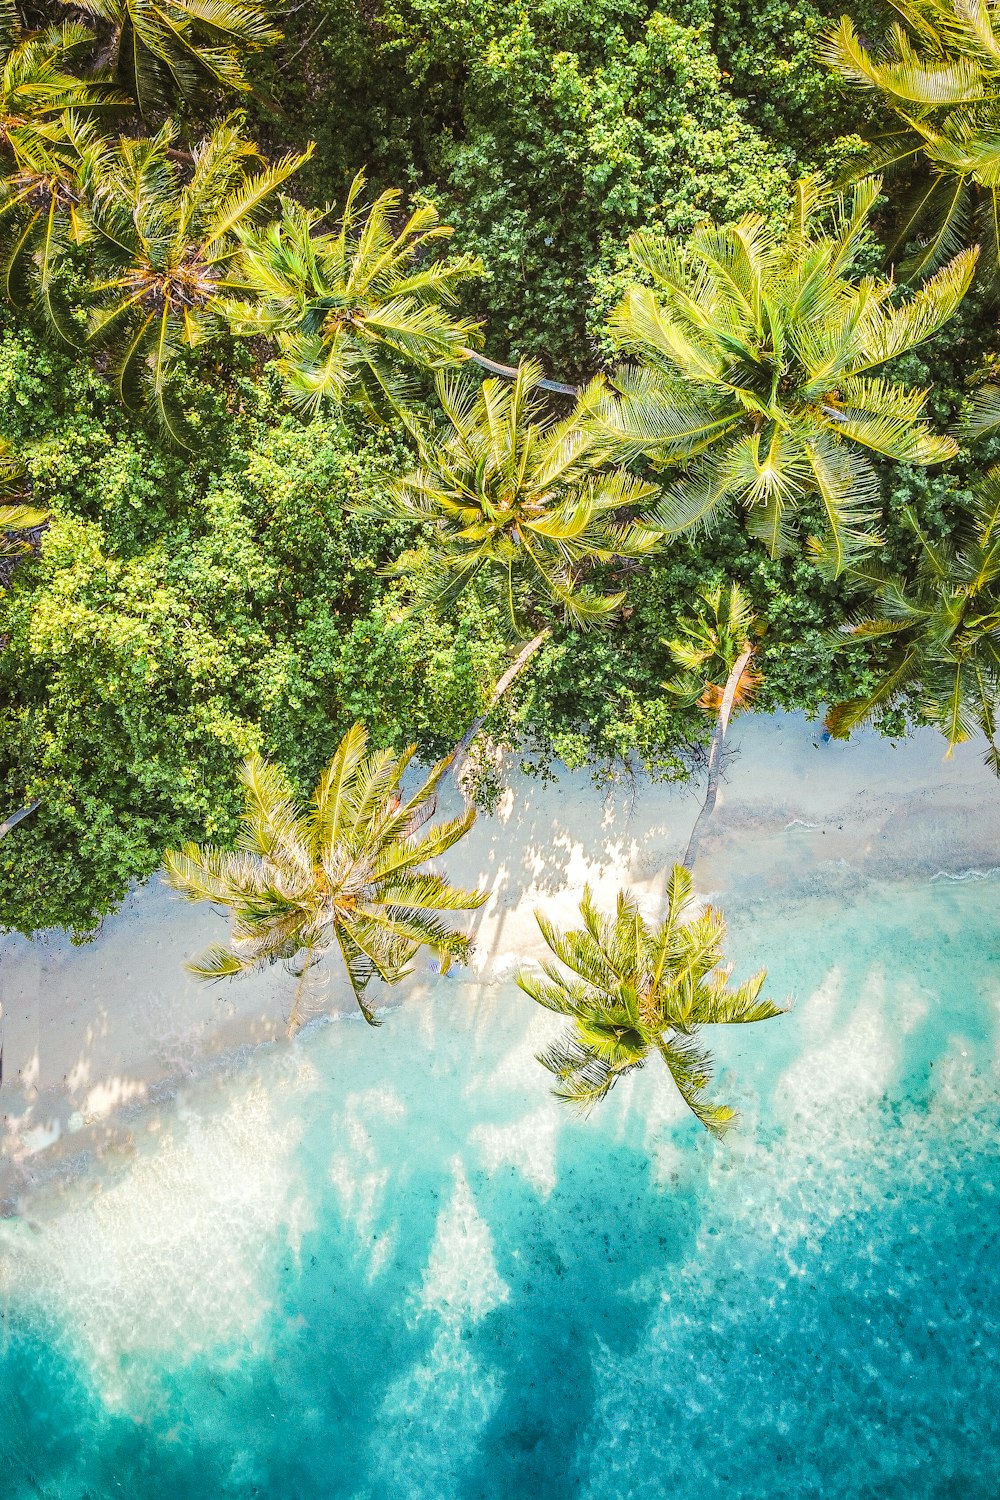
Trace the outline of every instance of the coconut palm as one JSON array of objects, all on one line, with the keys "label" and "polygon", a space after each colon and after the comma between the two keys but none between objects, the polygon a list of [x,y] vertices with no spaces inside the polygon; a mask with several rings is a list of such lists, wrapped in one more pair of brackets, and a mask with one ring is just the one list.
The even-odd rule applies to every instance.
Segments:
[{"label": "coconut palm", "polygon": [[178,161],[172,147],[176,128],[168,121],[154,137],[120,140],[104,152],[94,171],[90,194],[91,216],[100,241],[100,272],[93,289],[97,301],[91,324],[91,342],[110,343],[115,353],[116,384],[123,402],[133,409],[150,402],[166,434],[180,446],[188,446],[184,420],[173,386],[180,352],[195,349],[229,328],[224,309],[225,298],[244,287],[234,277],[239,231],[248,227],[311,152],[287,156],[274,164],[265,163],[254,144],[241,135],[236,118],[221,122],[192,152],[189,166]]},{"label": "coconut palm", "polygon": [[736,582],[701,591],[694,615],[681,617],[677,622],[678,635],[665,643],[682,672],[664,686],[690,705],[696,704],[712,714],[715,722],[708,755],[706,796],[690,837],[684,860],[685,867],[693,868],[704,821],[711,816],[717,800],[723,748],[732,714],[745,706],[760,680],[752,665],[762,627],[745,592]]},{"label": "coconut palm", "polygon": [[760,624],[749,598],[737,582],[703,588],[696,597],[694,614],[681,616],[675,623],[677,634],[665,643],[681,673],[664,685],[687,704],[696,704],[716,715],[725,695],[727,681],[736,664],[740,662],[740,675],[735,687],[733,709],[739,708],[748,701],[758,680],[750,665]]},{"label": "coconut palm", "polygon": [[[254,755],[247,762],[243,774],[245,811],[235,852],[190,844],[166,857],[167,881],[191,899],[217,902],[231,909],[233,924],[229,944],[215,946],[188,966],[199,977],[211,980],[238,975],[281,960],[304,980],[327,954],[338,950],[359,1008],[370,1025],[379,1024],[365,996],[374,977],[393,985],[405,976],[419,948],[428,947],[443,964],[468,956],[469,938],[453,930],[438,914],[481,907],[489,893],[459,889],[424,867],[451,848],[472,827],[475,812],[432,825],[435,792],[450,762],[443,759],[411,794],[403,794],[400,783],[414,752],[412,745],[399,756],[385,750],[369,752],[367,732],[357,723],[344,737],[317,786],[308,810],[299,805],[284,770]],[[289,1022],[293,1032],[303,1019],[304,985],[300,982]]]},{"label": "coconut palm", "polygon": [[623,592],[606,593],[584,580],[594,564],[642,556],[660,543],[660,533],[643,521],[623,518],[657,492],[653,486],[608,464],[612,445],[593,420],[608,398],[601,380],[583,389],[571,414],[558,419],[547,410],[539,394],[540,368],[531,361],[521,364],[512,383],[490,378],[477,385],[457,376],[439,375],[436,391],[448,426],[419,434],[419,466],[397,484],[385,504],[392,514],[428,526],[431,536],[422,552],[403,558],[399,569],[413,573],[419,600],[437,609],[448,607],[475,578],[489,589],[516,635],[522,636],[555,610],[574,626],[603,621],[622,603]]},{"label": "coconut palm", "polygon": [[30,543],[23,534],[44,524],[47,519],[47,512],[24,502],[26,467],[12,452],[8,444],[0,438],[0,584],[4,577],[3,562],[8,563],[30,550]]},{"label": "coconut palm", "polygon": [[844,633],[847,637],[884,646],[882,676],[873,691],[832,707],[826,725],[839,738],[881,711],[900,705],[909,706],[919,720],[934,725],[947,738],[948,753],[981,730],[988,742],[987,763],[1000,775],[1000,748],[997,743],[997,721],[1000,710],[1000,465],[983,475],[974,499],[946,542],[931,541],[912,512],[905,513],[919,543],[918,559],[910,575],[898,578],[872,565],[856,572],[857,581],[872,597]]},{"label": "coconut palm", "polygon": [[871,159],[879,168],[924,162],[931,174],[922,174],[906,205],[891,250],[902,249],[917,235],[920,243],[902,268],[909,277],[925,275],[974,240],[984,250],[984,266],[993,277],[998,269],[998,227],[1000,212],[1000,7],[995,0],[891,0],[899,18],[873,47],[861,38],[852,20],[845,16],[825,42],[825,61],[852,84],[876,92],[901,123],[901,129],[874,146]]},{"label": "coconut palm", "polygon": [[34,32],[24,32],[13,7],[0,5],[0,150],[11,159],[16,167],[36,159],[40,147],[51,149],[65,142],[62,120],[67,110],[79,113],[119,109],[129,104],[128,98],[101,77],[80,78],[70,70],[94,45],[93,33],[80,23],[69,21]]},{"label": "coconut palm", "polygon": [[282,34],[271,25],[266,7],[247,0],[131,0],[72,0],[73,10],[82,11],[97,23],[120,86],[129,92],[143,115],[166,109],[176,95],[197,100],[207,88],[222,87],[245,91],[250,88],[243,71],[244,60],[250,55],[279,41]]},{"label": "coconut palm", "polygon": [[588,888],[579,906],[583,927],[561,934],[540,912],[535,915],[546,943],[562,967],[545,963],[542,977],[523,971],[516,982],[540,1005],[570,1018],[573,1025],[538,1058],[557,1078],[556,1096],[586,1111],[604,1098],[619,1080],[643,1065],[650,1055],[659,1055],[686,1104],[708,1131],[721,1135],[734,1120],[734,1110],[708,1101],[705,1092],[712,1078],[712,1057],[697,1041],[702,1025],[756,1022],[782,1014],[781,1008],[760,996],[766,977],[763,971],[736,987],[729,987],[730,969],[722,966],[721,947],[726,928],[722,914],[710,907],[693,914],[691,875],[682,865],[675,865],[667,883],[667,911],[663,922],[647,923],[630,893],[620,893],[614,918],[601,915]]},{"label": "coconut palm", "polygon": [[621,401],[610,423],[627,453],[648,455],[659,465],[680,468],[681,475],[666,491],[655,519],[669,533],[689,531],[736,507],[743,510],[748,530],[775,556],[791,550],[806,505],[822,516],[822,539],[809,538],[813,554],[835,575],[875,542],[879,486],[869,454],[922,465],[941,462],[957,451],[952,439],[931,433],[925,414],[925,392],[905,387],[884,372],[888,361],[928,340],[954,312],[972,279],[975,255],[966,251],[931,278],[917,295],[899,305],[892,280],[855,274],[879,180],[865,180],[844,199],[812,179],[799,182],[787,233],[781,238],[757,215],[729,226],[703,228],[685,246],[642,232],[631,242],[636,263],[651,285],[633,286],[613,316],[610,329],[620,348],[637,359],[615,377]]},{"label": "coconut palm", "polygon": [[392,189],[381,194],[365,214],[359,205],[366,178],[360,172],[352,184],[341,219],[334,229],[322,230],[329,211],[310,210],[286,201],[282,218],[261,229],[243,231],[243,276],[253,291],[253,301],[233,304],[230,315],[239,331],[278,338],[280,365],[292,401],[309,413],[328,402],[358,401],[378,418],[407,407],[417,391],[414,372],[462,362],[477,326],[452,312],[463,284],[482,273],[482,262],[469,254],[437,259],[431,253],[453,233],[430,204],[420,204],[398,228],[401,193]]},{"label": "coconut palm", "polygon": [[83,331],[66,296],[61,272],[71,248],[86,245],[93,235],[88,203],[94,171],[106,148],[93,125],[67,113],[50,140],[40,132],[19,138],[17,168],[0,181],[0,286],[6,299],[19,308],[37,307],[52,331],[67,344],[76,347]]}]

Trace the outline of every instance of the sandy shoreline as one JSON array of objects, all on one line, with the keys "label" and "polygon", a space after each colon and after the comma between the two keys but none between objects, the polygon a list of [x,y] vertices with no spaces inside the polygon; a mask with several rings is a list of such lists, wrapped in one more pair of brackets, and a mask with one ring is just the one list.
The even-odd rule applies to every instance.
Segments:
[{"label": "sandy shoreline", "polygon": [[[281,1037],[293,982],[279,969],[225,986],[200,986],[183,974],[182,961],[224,931],[224,920],[208,907],[185,903],[154,878],[108,920],[96,942],[75,948],[62,933],[0,940],[0,977],[4,1055],[0,1129],[0,1202],[14,1212],[19,1189],[71,1157],[100,1150],[119,1134],[122,1115],[162,1097],[214,1062]],[[880,880],[986,870],[1000,864],[1000,789],[973,745],[945,760],[940,736],[924,730],[898,745],[863,734],[847,745],[821,742],[819,728],[798,715],[748,717],[735,725],[718,810],[703,842],[696,872],[698,887],[735,903]],[[600,791],[585,772],[565,772],[554,785],[516,775],[495,817],[483,817],[446,865],[458,883],[489,885],[494,895],[476,919],[475,971],[485,981],[507,978],[522,960],[542,951],[532,910],[539,905],[560,922],[572,919],[585,880],[606,903],[623,883],[654,896],[686,842],[702,789],[651,784],[643,778]]]}]

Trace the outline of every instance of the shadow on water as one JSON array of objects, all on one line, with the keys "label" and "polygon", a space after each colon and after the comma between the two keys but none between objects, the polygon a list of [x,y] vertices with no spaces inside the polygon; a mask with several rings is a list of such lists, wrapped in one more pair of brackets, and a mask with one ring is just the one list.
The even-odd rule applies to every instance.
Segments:
[{"label": "shadow on water", "polygon": [[[733,1152],[703,1146],[696,1128],[672,1115],[650,1133],[646,1109],[660,1081],[646,1078],[631,1110],[615,1103],[585,1126],[561,1114],[549,1148],[523,1168],[544,1090],[512,1063],[527,1019],[510,996],[491,1010],[443,985],[420,1011],[394,1016],[379,1037],[329,1028],[304,1046],[318,1082],[280,1094],[299,1125],[293,1173],[309,1189],[308,1227],[264,1247],[277,1272],[264,1322],[209,1353],[122,1351],[110,1387],[125,1392],[116,1406],[74,1350],[77,1330],[9,1305],[0,1324],[0,1500],[626,1500],[702,1500],[715,1494],[762,1500],[995,1500],[1000,1488],[997,1184],[1000,1180],[992,961],[974,898],[958,893],[895,912],[863,904],[826,928],[791,917],[735,936],[738,972],[748,972],[763,943],[778,954],[774,979],[801,992],[796,1017],[740,1032],[722,1060],[758,1105]],[[967,1101],[928,1105],[943,1056],[968,1048],[980,1073]],[[852,1083],[870,1062],[871,1036],[883,1052],[859,1104]],[[819,1104],[801,1120],[784,1097],[793,1083]],[[482,1126],[516,1146],[485,1150]],[[477,1311],[478,1282],[495,1288]]]},{"label": "shadow on water", "polygon": [[[125,1412],[110,1410],[61,1356],[62,1330],[18,1336],[3,1363],[2,1453],[17,1453],[2,1500],[105,1500],[123,1494],[134,1500],[207,1500],[232,1496],[290,1500],[362,1496],[367,1500],[401,1500],[398,1474],[412,1472],[416,1493],[429,1497],[436,1492],[418,1483],[422,1451],[430,1444],[445,1445],[448,1493],[464,1496],[572,1496],[574,1455],[593,1413],[593,1359],[599,1344],[628,1355],[638,1348],[649,1317],[649,1297],[635,1293],[636,1272],[683,1256],[693,1227],[692,1208],[651,1188],[649,1156],[621,1143],[605,1142],[595,1156],[593,1132],[572,1125],[558,1135],[555,1188],[546,1198],[511,1167],[485,1173],[468,1150],[469,1186],[477,1214],[486,1224],[507,1300],[480,1319],[460,1315],[460,1338],[480,1370],[496,1384],[500,1401],[479,1433],[450,1432],[432,1403],[411,1417],[385,1409],[385,1396],[426,1364],[447,1312],[420,1306],[431,1250],[455,1188],[455,1110],[438,1114],[426,1100],[407,1124],[420,1149],[408,1159],[393,1121],[370,1122],[376,1162],[392,1162],[391,1193],[370,1206],[362,1228],[330,1185],[330,1113],[317,1111],[300,1146],[307,1180],[319,1187],[315,1228],[284,1259],[283,1296],[252,1347],[143,1369],[144,1356],[121,1365],[143,1397]],[[385,1239],[395,1248],[373,1275],[372,1246]],[[384,1423],[392,1424],[392,1462],[379,1448]],[[468,1148],[468,1117],[460,1141]]]},{"label": "shadow on water", "polygon": [[621,1358],[635,1355],[641,1345],[661,1286],[649,1274],[665,1270],[689,1253],[698,1215],[692,1198],[673,1198],[652,1185],[649,1155],[607,1140],[599,1173],[595,1173],[593,1137],[583,1130],[566,1129],[560,1137],[556,1189],[543,1201],[513,1169],[475,1182],[478,1203],[493,1230],[496,1264],[512,1295],[468,1335],[481,1360],[502,1371],[503,1396],[459,1485],[463,1500],[492,1500],[496,1497],[535,1496],[566,1500],[579,1494],[578,1461],[583,1439],[595,1413],[595,1358],[602,1347]]}]

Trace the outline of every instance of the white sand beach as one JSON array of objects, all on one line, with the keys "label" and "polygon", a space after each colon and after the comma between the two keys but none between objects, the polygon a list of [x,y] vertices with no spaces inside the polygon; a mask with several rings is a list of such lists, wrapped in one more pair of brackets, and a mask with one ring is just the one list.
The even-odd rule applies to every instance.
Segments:
[{"label": "white sand beach", "polygon": [[[0,1199],[14,1212],[20,1188],[73,1160],[120,1145],[131,1112],[169,1095],[194,1074],[258,1045],[282,1041],[293,982],[279,967],[253,978],[215,986],[200,985],[183,972],[182,961],[222,934],[226,919],[207,906],[188,904],[155,879],[133,892],[92,943],[75,947],[61,932],[0,940],[3,1055],[0,1134]],[[962,875],[1000,865],[1000,789],[973,744],[945,760],[940,736],[925,730],[896,745],[866,733],[845,744],[821,741],[819,726],[798,715],[748,716],[733,725],[718,808],[701,846],[696,872],[699,891],[734,903],[752,901],[773,890],[908,876]],[[554,784],[510,770],[509,787],[495,816],[483,817],[446,863],[452,880],[489,886],[493,896],[475,919],[475,967],[482,980],[503,979],[542,949],[533,914],[538,906],[558,921],[571,921],[586,881],[606,904],[622,884],[655,896],[671,863],[682,855],[703,787],[654,784],[641,776],[598,789],[588,772],[564,772]]]}]

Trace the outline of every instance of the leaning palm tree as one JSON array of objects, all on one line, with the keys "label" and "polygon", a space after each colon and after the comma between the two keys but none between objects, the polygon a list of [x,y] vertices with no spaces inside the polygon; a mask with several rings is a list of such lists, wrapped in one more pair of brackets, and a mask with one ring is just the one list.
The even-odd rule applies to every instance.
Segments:
[{"label": "leaning palm tree", "polygon": [[251,0],[123,0],[72,0],[73,8],[91,17],[97,24],[120,86],[132,96],[142,115],[167,109],[177,95],[194,101],[215,87],[249,90],[243,67],[246,57],[281,40],[281,33],[271,24],[266,7]]},{"label": "leaning palm tree", "polygon": [[890,254],[917,238],[917,246],[902,268],[910,279],[927,274],[972,241],[983,247],[983,265],[992,278],[1000,267],[1000,4],[995,0],[891,0],[899,18],[873,46],[863,39],[848,16],[826,39],[825,61],[850,83],[877,94],[901,124],[898,131],[873,144],[872,163],[879,169],[923,164],[931,170],[921,174],[902,211]]},{"label": "leaning palm tree", "polygon": [[235,853],[189,843],[166,858],[167,880],[191,899],[213,901],[229,908],[234,919],[229,943],[211,948],[188,968],[201,978],[213,980],[241,974],[281,960],[300,978],[290,1017],[293,1032],[304,1017],[305,979],[329,953],[339,951],[356,1002],[368,1023],[379,1024],[365,994],[374,977],[392,985],[404,978],[418,949],[428,947],[443,965],[468,956],[470,941],[436,914],[476,909],[488,899],[488,892],[458,889],[424,867],[452,847],[472,827],[475,812],[432,825],[435,792],[450,762],[442,760],[412,794],[403,794],[400,783],[416,747],[397,755],[389,751],[368,752],[367,732],[357,724],[345,735],[317,786],[308,810],[299,805],[284,771],[254,755],[244,769],[245,814]]},{"label": "leaning palm tree", "polygon": [[694,614],[677,620],[678,634],[665,644],[682,672],[664,685],[689,705],[696,704],[713,715],[715,722],[708,755],[706,796],[691,834],[683,862],[687,868],[693,868],[703,824],[711,816],[717,800],[724,744],[732,714],[746,704],[760,680],[752,665],[763,628],[743,590],[735,583],[701,591]]},{"label": "leaning palm tree", "polygon": [[172,148],[176,127],[168,121],[153,138],[122,139],[106,150],[94,170],[89,209],[99,245],[97,277],[92,288],[96,301],[90,336],[92,343],[109,343],[114,351],[117,390],[127,407],[152,406],[166,434],[182,448],[190,445],[174,387],[178,357],[229,329],[224,309],[225,298],[244,289],[235,272],[239,232],[252,224],[279,188],[311,154],[288,155],[273,165],[265,163],[254,144],[241,135],[236,118],[221,122],[192,152],[189,166],[178,162]]},{"label": "leaning palm tree", "polygon": [[481,260],[466,254],[439,259],[432,254],[453,233],[430,204],[421,204],[399,225],[400,192],[384,191],[364,214],[359,205],[366,178],[359,172],[353,183],[337,226],[323,230],[329,211],[310,210],[286,201],[282,217],[260,230],[244,230],[242,274],[252,290],[252,300],[232,303],[231,316],[237,331],[277,338],[280,365],[291,400],[310,414],[326,403],[358,402],[377,418],[405,410],[416,395],[415,372],[459,363],[472,352],[466,349],[478,326],[452,311],[464,284],[483,273]]},{"label": "leaning palm tree", "polygon": [[974,499],[947,542],[932,542],[910,510],[905,515],[919,542],[919,556],[911,574],[901,578],[869,565],[854,575],[871,600],[843,632],[844,637],[884,647],[881,677],[872,691],[834,706],[827,716],[827,728],[839,738],[885,709],[907,705],[918,720],[933,725],[947,738],[948,753],[980,731],[989,743],[985,761],[1000,775],[1000,747],[997,742],[1000,707],[1000,465],[983,475]]},{"label": "leaning palm tree", "polygon": [[684,246],[644,231],[631,242],[636,264],[651,284],[632,287],[610,321],[618,346],[635,360],[615,377],[621,402],[607,423],[626,451],[681,470],[658,509],[657,520],[669,534],[689,531],[736,507],[744,513],[747,528],[775,557],[792,549],[807,506],[822,517],[822,538],[808,538],[813,554],[835,575],[875,542],[879,487],[870,454],[924,466],[943,461],[957,450],[951,438],[932,434],[925,415],[925,392],[899,385],[885,369],[891,360],[928,340],[953,314],[974,275],[975,252],[963,252],[901,305],[892,281],[855,272],[880,181],[868,179],[844,199],[812,179],[799,182],[787,233],[781,238],[757,215],[729,226],[703,228]]},{"label": "leaning palm tree", "polygon": [[534,362],[524,362],[511,383],[491,378],[478,385],[444,374],[437,381],[438,398],[448,424],[442,430],[418,431],[419,465],[396,485],[384,504],[391,514],[428,527],[429,537],[422,550],[402,559],[398,569],[414,577],[418,601],[436,609],[448,608],[475,579],[488,590],[516,636],[528,636],[556,612],[573,625],[583,626],[608,619],[624,599],[623,591],[606,592],[586,580],[594,564],[642,556],[660,544],[660,532],[630,515],[656,492],[652,485],[608,464],[613,446],[594,420],[608,399],[600,379],[585,387],[570,415],[558,419],[547,410],[539,394],[541,372]]},{"label": "leaning palm tree", "polygon": [[546,962],[542,977],[522,971],[517,984],[540,1005],[570,1018],[573,1025],[538,1058],[558,1079],[555,1096],[586,1111],[609,1094],[614,1085],[658,1053],[688,1108],[711,1133],[722,1134],[735,1119],[732,1108],[710,1102],[704,1094],[712,1078],[712,1059],[697,1039],[703,1025],[746,1023],[769,1019],[782,1013],[782,1009],[760,995],[766,976],[763,971],[736,987],[729,987],[730,968],[722,966],[721,947],[726,929],[723,915],[710,906],[694,916],[691,875],[682,865],[676,865],[667,882],[667,911],[663,922],[647,923],[630,893],[620,893],[613,919],[599,913],[587,888],[580,905],[583,927],[561,934],[540,912],[535,915],[546,943],[563,968]]}]

